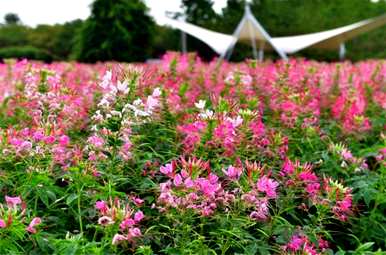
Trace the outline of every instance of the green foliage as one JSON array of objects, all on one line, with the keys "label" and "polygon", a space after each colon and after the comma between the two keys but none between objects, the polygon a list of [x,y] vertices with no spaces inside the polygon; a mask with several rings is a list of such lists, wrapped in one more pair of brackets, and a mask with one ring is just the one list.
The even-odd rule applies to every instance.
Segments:
[{"label": "green foliage", "polygon": [[28,40],[32,46],[45,50],[49,52],[58,59],[68,59],[72,53],[74,46],[76,42],[76,34],[79,33],[83,23],[81,20],[73,20],[75,21],[68,22],[62,25],[39,25],[35,28],[30,30],[28,36]]},{"label": "green foliage", "polygon": [[140,0],[119,0],[115,1],[105,0],[96,0],[92,5],[92,14],[85,23],[80,35],[78,47],[76,53],[77,59],[86,62],[105,61],[110,60],[130,62],[131,61],[144,61],[150,54],[148,46],[152,44],[153,25],[153,21],[147,13],[147,9],[144,3]]},{"label": "green foliage", "polygon": [[40,60],[46,62],[51,62],[53,59],[52,55],[48,52],[46,50],[37,48],[32,46],[14,46],[12,47],[8,47],[0,48],[0,59],[14,58],[23,59],[25,58],[30,59]]},{"label": "green foliage", "polygon": [[27,44],[28,42],[28,38],[29,28],[26,27],[21,25],[9,25],[5,26],[0,26],[0,48],[4,47],[17,46],[22,46]]}]

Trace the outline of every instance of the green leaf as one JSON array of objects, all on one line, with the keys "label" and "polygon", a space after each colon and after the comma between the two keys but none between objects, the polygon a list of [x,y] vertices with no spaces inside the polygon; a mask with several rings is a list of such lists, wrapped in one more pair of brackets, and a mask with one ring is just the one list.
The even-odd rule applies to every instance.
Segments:
[{"label": "green leaf", "polygon": [[72,194],[71,194],[67,197],[66,202],[67,205],[71,205],[72,202],[78,198],[78,195],[74,193]]}]

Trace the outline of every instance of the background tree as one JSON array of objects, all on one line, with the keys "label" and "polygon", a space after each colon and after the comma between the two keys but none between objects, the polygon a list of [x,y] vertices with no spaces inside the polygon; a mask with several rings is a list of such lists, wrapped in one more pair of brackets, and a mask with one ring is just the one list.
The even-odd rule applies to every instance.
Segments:
[{"label": "background tree", "polygon": [[161,58],[166,52],[167,51],[180,51],[181,49],[181,32],[178,30],[165,26],[156,25],[152,47],[152,51],[151,56],[155,58]]},{"label": "background tree", "polygon": [[154,26],[153,20],[147,13],[147,6],[140,0],[96,0],[92,5],[91,16],[87,19],[81,32],[76,57],[82,61],[89,62],[113,60],[118,61],[143,61],[149,56]]},{"label": "background tree", "polygon": [[6,25],[14,25],[20,23],[20,19],[18,15],[14,13],[9,13],[4,16],[4,20]]}]

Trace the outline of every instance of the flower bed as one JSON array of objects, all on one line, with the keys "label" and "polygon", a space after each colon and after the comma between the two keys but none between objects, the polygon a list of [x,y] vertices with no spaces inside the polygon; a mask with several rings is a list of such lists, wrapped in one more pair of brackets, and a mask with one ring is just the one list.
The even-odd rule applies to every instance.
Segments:
[{"label": "flower bed", "polygon": [[356,63],[323,63],[294,59],[287,62],[246,62],[238,64],[222,63],[204,63],[194,56],[168,53],[160,64],[137,65],[113,63],[90,65],[74,63],[56,63],[48,65],[29,61],[9,62],[0,65],[0,188],[4,198],[0,198],[0,254],[130,254],[382,254],[386,249],[386,133],[386,62],[373,60]]}]

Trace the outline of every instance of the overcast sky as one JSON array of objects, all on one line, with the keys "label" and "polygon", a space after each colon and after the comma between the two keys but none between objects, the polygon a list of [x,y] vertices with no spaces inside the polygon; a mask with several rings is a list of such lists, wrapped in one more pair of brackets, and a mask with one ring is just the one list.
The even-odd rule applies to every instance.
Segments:
[{"label": "overcast sky", "polygon": [[[35,26],[38,24],[49,24],[62,23],[76,19],[86,19],[90,13],[89,5],[94,1],[92,0],[0,0],[0,22],[2,22],[4,15],[10,12],[18,14],[23,23],[31,26]],[[150,12],[155,18],[158,23],[163,23],[162,18],[166,11],[178,11],[180,6],[180,0],[145,0],[150,9]],[[214,9],[219,12],[226,4],[226,0],[214,0],[215,4]]]}]

